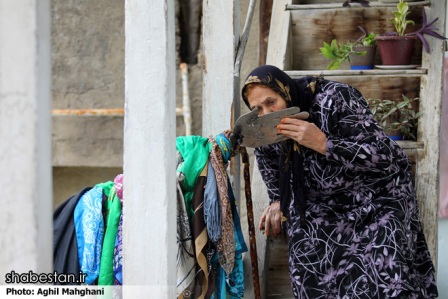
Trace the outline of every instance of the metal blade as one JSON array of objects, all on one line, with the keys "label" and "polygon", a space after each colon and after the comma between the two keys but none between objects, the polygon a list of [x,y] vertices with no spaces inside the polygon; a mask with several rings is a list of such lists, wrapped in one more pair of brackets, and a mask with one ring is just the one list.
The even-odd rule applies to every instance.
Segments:
[{"label": "metal blade", "polygon": [[277,126],[281,121],[282,118],[287,117],[293,117],[299,119],[305,119],[309,117],[308,112],[300,112],[299,107],[293,107],[260,116],[258,116],[258,110],[257,108],[246,114],[239,117],[234,126],[233,133],[240,137],[240,145],[253,148],[278,142],[288,139],[288,137],[277,134]]}]

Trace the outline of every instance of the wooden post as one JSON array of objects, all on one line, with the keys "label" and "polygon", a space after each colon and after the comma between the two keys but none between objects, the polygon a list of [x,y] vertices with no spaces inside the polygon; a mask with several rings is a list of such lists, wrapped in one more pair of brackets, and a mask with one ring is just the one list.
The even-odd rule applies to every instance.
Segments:
[{"label": "wooden post", "polygon": [[271,18],[271,23],[268,41],[268,47],[267,51],[266,64],[274,65],[283,70],[288,70],[291,68],[292,60],[289,40],[291,39],[291,31],[290,27],[291,23],[291,15],[289,11],[285,12],[287,4],[292,4],[293,0],[278,0],[273,3]]},{"label": "wooden post", "polygon": [[[417,150],[418,155],[417,164],[416,189],[424,233],[435,265],[437,260],[438,211],[439,193],[439,178],[440,136],[442,109],[444,64],[445,42],[431,37],[426,36],[431,49],[431,53],[423,52],[422,67],[428,70],[427,76],[422,76],[420,99],[420,110],[423,115],[419,118],[418,129],[419,140],[424,142],[424,148]],[[437,27],[440,34],[444,34],[445,24],[446,1],[431,1],[431,7],[426,9],[428,20],[438,17]]]},{"label": "wooden post", "polygon": [[13,270],[17,273],[27,273],[31,270],[37,273],[52,273],[52,216],[51,139],[51,71],[50,38],[50,0],[29,0],[25,1],[3,0],[0,4],[0,151],[0,167],[1,173],[0,186],[3,196],[0,217],[0,233],[2,240],[0,247],[0,283],[4,283],[5,273]]},{"label": "wooden post", "polygon": [[123,294],[125,298],[176,298],[176,172],[175,139],[176,135],[175,100],[175,41],[174,0],[155,1],[139,0],[125,0],[125,108],[124,131],[124,222],[123,243],[124,285]]}]

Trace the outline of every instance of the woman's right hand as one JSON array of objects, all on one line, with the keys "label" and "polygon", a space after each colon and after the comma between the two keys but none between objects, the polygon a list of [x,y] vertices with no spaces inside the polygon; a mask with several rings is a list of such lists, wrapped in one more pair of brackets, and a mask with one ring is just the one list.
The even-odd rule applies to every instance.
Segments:
[{"label": "woman's right hand", "polygon": [[282,214],[280,208],[280,200],[269,205],[264,211],[260,220],[259,225],[259,230],[265,230],[266,236],[270,236],[272,232],[273,237],[277,237],[281,232],[281,224]]}]

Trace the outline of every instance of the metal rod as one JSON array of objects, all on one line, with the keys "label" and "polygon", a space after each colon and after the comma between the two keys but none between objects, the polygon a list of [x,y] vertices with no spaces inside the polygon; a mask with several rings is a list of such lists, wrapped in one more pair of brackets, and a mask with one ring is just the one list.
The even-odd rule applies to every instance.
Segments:
[{"label": "metal rod", "polygon": [[256,4],[257,0],[251,0],[249,4],[248,11],[246,18],[245,24],[243,29],[239,44],[237,51],[236,59],[235,61],[234,76],[240,77],[240,72],[242,61],[247,43],[248,38],[253,17],[255,9]]},{"label": "metal rod", "polygon": [[189,94],[188,83],[188,71],[187,64],[185,63],[181,63],[180,66],[182,77],[182,99],[183,103],[182,112],[184,119],[186,134],[187,135],[191,135],[192,133],[192,123],[191,110]]},{"label": "metal rod", "polygon": [[[53,109],[51,114],[55,116],[58,115],[79,116],[86,115],[91,116],[89,115],[96,116],[123,116],[124,114],[124,109],[120,108],[115,108],[111,109]],[[176,115],[183,115],[184,113],[183,108],[176,108]]]},{"label": "metal rod", "polygon": [[120,108],[118,109],[53,109],[52,111],[52,115],[70,115],[74,116],[89,115],[98,115],[119,116],[123,116],[124,114],[124,109]]}]

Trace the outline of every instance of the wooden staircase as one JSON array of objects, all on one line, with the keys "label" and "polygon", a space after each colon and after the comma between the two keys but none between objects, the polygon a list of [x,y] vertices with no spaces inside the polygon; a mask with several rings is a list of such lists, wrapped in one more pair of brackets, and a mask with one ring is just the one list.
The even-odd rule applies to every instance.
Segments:
[{"label": "wooden staircase", "polygon": [[[324,41],[328,43],[333,39],[342,40],[356,39],[360,34],[358,25],[363,26],[367,32],[381,33],[385,31],[391,31],[389,20],[397,5],[393,3],[384,3],[377,1],[370,1],[370,7],[363,7],[355,3],[348,8],[342,8],[342,1],[334,1],[302,0],[300,4],[292,0],[274,0],[273,5],[266,63],[284,69],[293,79],[308,75],[323,75],[328,79],[348,83],[359,89],[366,98],[385,98],[389,99],[400,98],[403,93],[406,97],[420,97],[420,109],[423,113],[419,120],[417,141],[400,141],[399,143],[405,150],[413,163],[418,200],[425,234],[433,259],[437,261],[437,218],[439,191],[439,153],[443,78],[444,42],[428,36],[431,49],[430,55],[423,50],[420,43],[416,48],[412,63],[422,67],[405,70],[388,70],[378,69],[358,71],[349,70],[348,65],[336,71],[325,71],[329,61],[321,55],[319,49]],[[259,258],[260,282],[264,298],[293,298],[289,282],[287,259],[287,247],[285,239],[269,240],[261,233],[257,231],[257,248]],[[425,1],[409,2],[412,17],[418,26],[421,22],[421,6],[425,7],[428,19],[439,18],[438,24],[439,33],[444,34],[445,23],[446,1],[434,1]],[[252,186],[254,203],[255,222],[259,220],[262,212],[268,203],[267,193],[256,165],[253,174]],[[376,64],[381,63],[378,52]]]}]

